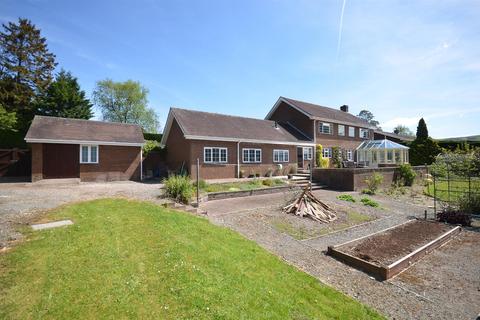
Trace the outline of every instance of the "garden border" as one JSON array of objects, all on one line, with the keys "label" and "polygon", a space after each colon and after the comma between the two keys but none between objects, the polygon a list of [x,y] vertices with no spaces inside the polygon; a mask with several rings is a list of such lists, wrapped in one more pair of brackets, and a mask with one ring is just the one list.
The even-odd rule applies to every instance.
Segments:
[{"label": "garden border", "polygon": [[225,191],[208,193],[202,198],[203,202],[226,199],[251,196],[256,195],[261,195],[281,192],[296,189],[300,187],[293,185],[288,185],[286,186],[282,186],[263,188],[254,189],[250,190],[230,191]]}]

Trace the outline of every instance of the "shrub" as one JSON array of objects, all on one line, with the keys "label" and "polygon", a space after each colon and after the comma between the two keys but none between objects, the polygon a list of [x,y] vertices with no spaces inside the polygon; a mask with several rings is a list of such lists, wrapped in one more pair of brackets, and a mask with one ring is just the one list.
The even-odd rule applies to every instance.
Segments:
[{"label": "shrub", "polygon": [[338,168],[342,167],[341,166],[342,157],[341,154],[340,149],[338,146],[334,146],[333,148],[332,146],[332,163],[333,167]]},{"label": "shrub", "polygon": [[337,199],[350,202],[356,202],[356,201],[353,197],[352,195],[346,194],[342,194],[337,197]]},{"label": "shrub", "polygon": [[416,176],[415,172],[410,164],[403,164],[399,166],[399,179],[403,186],[412,186],[413,183]]},{"label": "shrub", "polygon": [[448,206],[444,208],[441,212],[437,213],[437,217],[438,221],[453,224],[460,224],[464,226],[470,226],[472,221],[471,216],[468,214],[463,212],[459,212],[456,208],[449,206]]},{"label": "shrub", "polygon": [[[201,179],[199,181],[199,189],[203,190],[207,188],[208,187],[208,183],[205,180]],[[193,183],[196,187],[196,182],[194,182]]]},{"label": "shrub", "polygon": [[190,200],[194,193],[194,188],[191,180],[188,176],[182,175],[172,175],[162,181],[165,185],[166,195],[171,198],[177,201],[188,204]]},{"label": "shrub", "polygon": [[258,186],[258,187],[262,186],[262,181],[256,178],[255,178],[250,181],[248,183],[253,186]]},{"label": "shrub", "polygon": [[375,201],[367,197],[363,197],[365,198],[361,198],[361,200],[360,200],[364,205],[374,207],[379,207],[379,203],[378,203]]},{"label": "shrub", "polygon": [[383,182],[383,175],[380,174],[376,172],[374,172],[371,176],[364,180],[367,185],[367,189],[365,189],[361,192],[365,193],[370,194],[375,194],[379,187]]},{"label": "shrub", "polygon": [[321,158],[321,168],[329,168],[330,164],[330,162],[329,158]]},{"label": "shrub", "polygon": [[323,150],[323,146],[319,144],[316,147],[316,166],[322,168]]},{"label": "shrub", "polygon": [[262,180],[262,183],[263,185],[271,187],[274,183],[273,180],[269,179],[266,179]]},{"label": "shrub", "polygon": [[245,170],[240,170],[239,173],[239,178],[245,178]]},{"label": "shrub", "polygon": [[472,194],[470,195],[466,194],[459,198],[458,203],[458,207],[460,212],[468,214],[480,214],[480,194]]}]

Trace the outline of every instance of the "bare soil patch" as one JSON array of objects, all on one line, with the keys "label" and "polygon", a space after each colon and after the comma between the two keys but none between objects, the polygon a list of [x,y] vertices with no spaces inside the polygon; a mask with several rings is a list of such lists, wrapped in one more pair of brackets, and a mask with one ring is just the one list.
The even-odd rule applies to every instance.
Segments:
[{"label": "bare soil patch", "polygon": [[341,251],[347,253],[363,260],[383,266],[387,266],[433,240],[453,228],[445,224],[428,221],[416,220],[400,226],[372,236],[353,242],[341,247]]}]

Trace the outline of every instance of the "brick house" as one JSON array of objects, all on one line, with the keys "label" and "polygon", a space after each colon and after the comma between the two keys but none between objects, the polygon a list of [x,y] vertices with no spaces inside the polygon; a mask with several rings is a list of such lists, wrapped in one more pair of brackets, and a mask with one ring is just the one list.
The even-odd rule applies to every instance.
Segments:
[{"label": "brick house", "polygon": [[86,120],[39,116],[35,116],[25,138],[26,142],[30,145],[32,153],[32,182],[43,179],[60,178],[78,178],[83,181],[141,180],[142,148],[144,140],[141,128],[136,125]]},{"label": "brick house", "polygon": [[315,145],[320,144],[324,147],[323,156],[328,158],[332,157],[332,147],[337,146],[342,150],[344,158],[354,162],[356,149],[363,141],[374,139],[374,128],[362,119],[348,113],[348,106],[342,106],[339,110],[281,97],[280,97],[264,120],[233,116],[175,108],[171,108],[164,130],[161,146],[167,146],[167,164],[170,170],[187,172],[196,177],[196,161],[199,160],[201,177],[205,179],[228,178],[256,175],[264,176],[270,173],[279,174],[291,173],[293,166],[307,171],[315,162]]}]

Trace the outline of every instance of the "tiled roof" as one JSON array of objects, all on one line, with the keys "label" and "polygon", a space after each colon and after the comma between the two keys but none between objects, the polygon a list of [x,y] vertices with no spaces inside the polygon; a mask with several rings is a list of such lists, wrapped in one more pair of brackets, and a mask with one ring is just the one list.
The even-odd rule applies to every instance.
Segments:
[{"label": "tiled roof", "polygon": [[72,141],[72,142],[79,141],[106,142],[121,144],[121,143],[132,144],[144,144],[143,134],[140,126],[130,124],[107,122],[76,119],[41,116],[35,116],[25,138],[28,143],[31,140],[39,140]]},{"label": "tiled roof", "polygon": [[281,124],[276,124],[275,121],[250,118],[198,111],[176,108],[172,108],[171,111],[186,136],[209,137],[252,140],[260,140],[280,142],[312,142],[305,137],[293,134],[288,128],[284,128]]},{"label": "tiled roof", "polygon": [[314,118],[319,118],[335,122],[346,123],[350,123],[355,125],[362,126],[371,127],[371,125],[365,120],[346,112],[340,110],[314,104],[305,102],[283,97],[279,99],[281,99],[290,104],[294,106],[310,116]]}]

